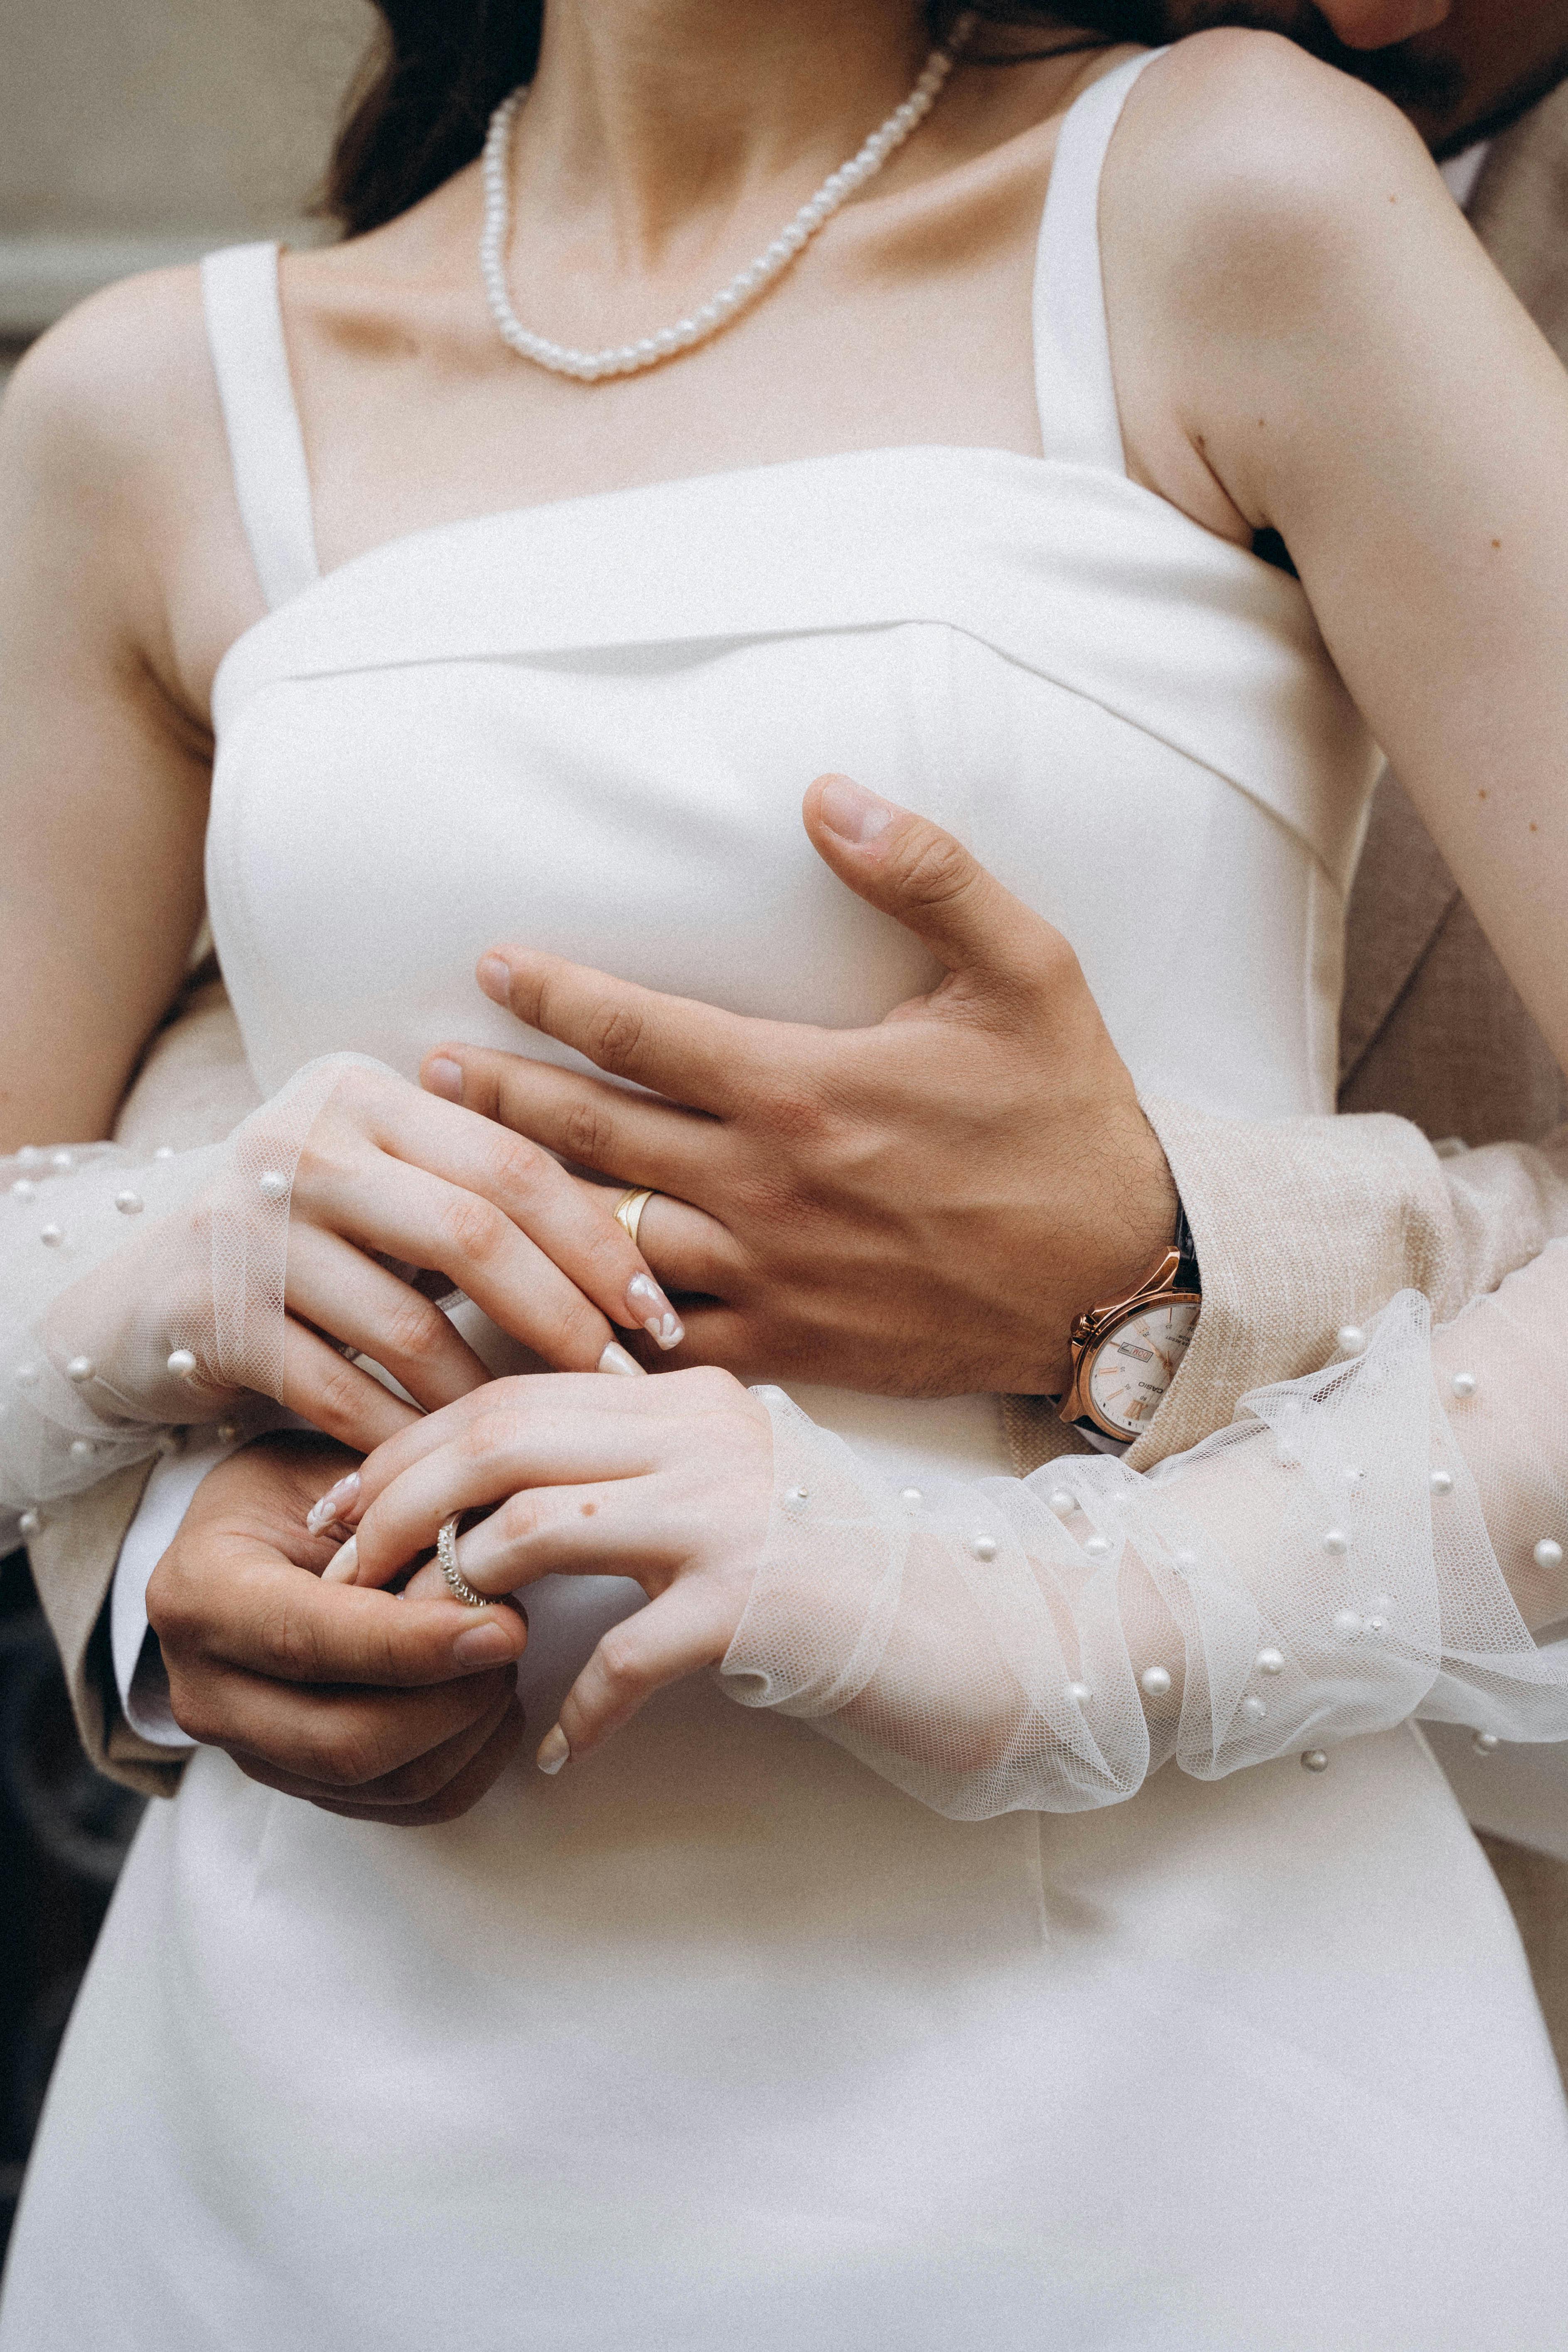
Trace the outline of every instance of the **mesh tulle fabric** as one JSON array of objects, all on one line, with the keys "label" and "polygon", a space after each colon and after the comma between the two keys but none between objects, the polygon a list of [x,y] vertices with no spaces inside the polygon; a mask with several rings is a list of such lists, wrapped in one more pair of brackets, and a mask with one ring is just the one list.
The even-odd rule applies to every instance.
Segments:
[{"label": "mesh tulle fabric", "polygon": [[1017,1808],[1071,1811],[1122,1801],[1170,1759],[1198,1779],[1332,1746],[1419,1714],[1511,1740],[1568,1739],[1568,1670],[1537,1647],[1530,1628],[1565,1614],[1561,1570],[1535,1562],[1542,1539],[1568,1546],[1568,1243],[1560,1243],[1434,1336],[1423,1296],[1404,1291],[1387,1307],[1358,1359],[1247,1397],[1233,1425],[1144,1475],[1104,1456],[1066,1456],[1024,1480],[927,1480],[900,1493],[886,1488],[843,1442],[767,1390],[775,1443],[775,1493],[768,1537],[743,1618],[720,1672],[731,1696],[805,1717],[910,1795],[952,1818],[979,1819]]},{"label": "mesh tulle fabric", "polygon": [[[360,1056],[335,1056],[309,1065],[223,1141],[184,1152],[147,1156],[108,1144],[26,1150],[0,1162],[0,1508],[19,1512],[90,1487],[108,1474],[156,1452],[171,1429],[222,1420],[247,1392],[278,1398],[283,1383],[286,1268],[291,1182],[307,1138],[346,1068],[367,1066]],[[185,1350],[195,1370],[170,1371],[170,1358]]]}]

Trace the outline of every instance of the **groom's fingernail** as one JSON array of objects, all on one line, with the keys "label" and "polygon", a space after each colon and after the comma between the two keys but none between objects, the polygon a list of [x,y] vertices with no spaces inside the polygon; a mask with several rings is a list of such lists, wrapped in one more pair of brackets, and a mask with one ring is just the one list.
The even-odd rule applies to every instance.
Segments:
[{"label": "groom's fingernail", "polygon": [[510,971],[503,960],[492,954],[481,959],[478,968],[478,977],[483,992],[493,1001],[504,1006],[510,1003]]},{"label": "groom's fingernail", "polygon": [[660,1349],[668,1351],[679,1344],[685,1335],[684,1327],[665,1294],[649,1275],[638,1274],[629,1282],[626,1296],[628,1308],[637,1324],[650,1336]]},{"label": "groom's fingernail", "polygon": [[646,1369],[620,1343],[612,1341],[605,1349],[599,1360],[597,1368],[600,1372],[639,1377],[647,1377]]},{"label": "groom's fingernail", "polygon": [[353,1584],[357,1580],[357,1538],[352,1537],[326,1565],[322,1571],[322,1580],[344,1584]]},{"label": "groom's fingernail", "polygon": [[362,1481],[358,1471],[346,1475],[319,1498],[308,1513],[305,1523],[307,1532],[313,1536],[322,1533],[336,1521],[344,1518],[348,1509],[359,1494]]},{"label": "groom's fingernail", "polygon": [[835,776],[826,779],[819,802],[823,821],[830,830],[855,845],[865,845],[884,833],[899,812],[895,806],[846,777]]},{"label": "groom's fingernail", "polygon": [[463,1096],[464,1083],[462,1066],[447,1057],[438,1056],[431,1059],[424,1066],[423,1078],[426,1090],[452,1102],[460,1103]]},{"label": "groom's fingernail", "polygon": [[548,1777],[555,1777],[569,1759],[571,1749],[566,1737],[558,1724],[546,1735],[538,1750],[536,1759],[538,1769]]}]

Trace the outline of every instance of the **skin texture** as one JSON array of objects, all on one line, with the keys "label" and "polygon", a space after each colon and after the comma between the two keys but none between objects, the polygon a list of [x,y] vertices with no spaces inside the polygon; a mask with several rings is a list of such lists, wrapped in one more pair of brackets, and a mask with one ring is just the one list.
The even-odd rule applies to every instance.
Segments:
[{"label": "skin texture", "polygon": [[[1108,171],[1103,232],[1119,392],[1134,478],[1237,542],[1266,524],[1282,530],[1348,676],[1547,1034],[1568,1035],[1568,985],[1552,946],[1568,854],[1558,780],[1566,667],[1551,655],[1563,590],[1564,394],[1543,347],[1479,259],[1418,147],[1383,104],[1267,38],[1215,34],[1194,42],[1142,83]],[[472,269],[479,197],[473,170],[375,236],[286,265],[285,313],[328,566],[401,532],[506,506],[742,464],[900,442],[949,441],[1039,454],[1029,369],[1028,293],[1034,239],[1061,111],[1105,57],[957,74],[932,120],[765,303],[700,357],[635,382],[577,387],[520,367],[495,341]],[[142,1040],[176,982],[198,911],[212,675],[224,650],[261,612],[233,500],[193,277],[178,272],[101,296],[41,344],[18,372],[0,426],[0,797],[11,842],[0,936],[13,1018],[0,1052],[0,1111],[13,1141],[102,1134]],[[514,156],[516,210],[531,223],[529,318],[562,339],[595,342],[678,315],[756,247],[910,84],[923,47],[913,6],[885,0],[558,0]],[[1042,1213],[1033,1257],[1050,1256],[1058,1219],[1102,1250],[1096,1213],[1123,1196],[1135,1129],[1111,1120],[1077,1164],[1076,1208]],[[1039,940],[1046,986],[1019,991],[1026,1044],[1084,1021],[1060,948]],[[213,1738],[227,1718],[203,1706],[206,1582],[169,1636],[185,1661],[180,1702]],[[985,1387],[1024,1377],[1010,1334]],[[1044,1165],[1062,1148],[1047,1100],[1036,1149]],[[981,995],[987,974],[961,960],[952,996]],[[1459,382],[1454,354],[1482,351],[1493,369]],[[1079,1267],[1079,1298],[1093,1297],[1099,1261]],[[1114,1107],[1126,1079],[1106,1066],[1104,1097]],[[948,1009],[924,1017],[940,1049]],[[974,1327],[995,1321],[983,1285]]]}]

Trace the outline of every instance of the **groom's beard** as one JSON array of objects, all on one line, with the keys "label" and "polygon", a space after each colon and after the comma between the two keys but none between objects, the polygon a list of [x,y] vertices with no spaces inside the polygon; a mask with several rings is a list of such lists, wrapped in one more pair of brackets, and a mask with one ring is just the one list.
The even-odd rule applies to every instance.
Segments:
[{"label": "groom's beard", "polygon": [[1456,115],[1463,106],[1467,79],[1461,65],[1452,57],[1430,54],[1426,40],[1416,39],[1375,51],[1353,48],[1340,38],[1312,0],[1172,0],[1163,11],[1170,38],[1224,26],[1281,33],[1309,53],[1378,89],[1398,106],[1447,119]]}]

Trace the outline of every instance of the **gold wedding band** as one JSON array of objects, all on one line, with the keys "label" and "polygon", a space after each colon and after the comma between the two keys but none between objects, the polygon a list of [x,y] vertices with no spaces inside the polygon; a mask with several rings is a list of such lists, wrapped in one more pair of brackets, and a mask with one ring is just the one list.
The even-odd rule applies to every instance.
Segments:
[{"label": "gold wedding band", "polygon": [[456,1549],[456,1537],[461,1514],[455,1514],[443,1523],[437,1533],[437,1559],[447,1584],[456,1599],[469,1607],[481,1608],[489,1605],[487,1597],[477,1592],[464,1578],[458,1566]]},{"label": "gold wedding band", "polygon": [[641,1219],[647,1203],[655,1195],[651,1190],[633,1187],[625,1192],[616,1204],[614,1213],[634,1247],[639,1246],[638,1236]]}]

